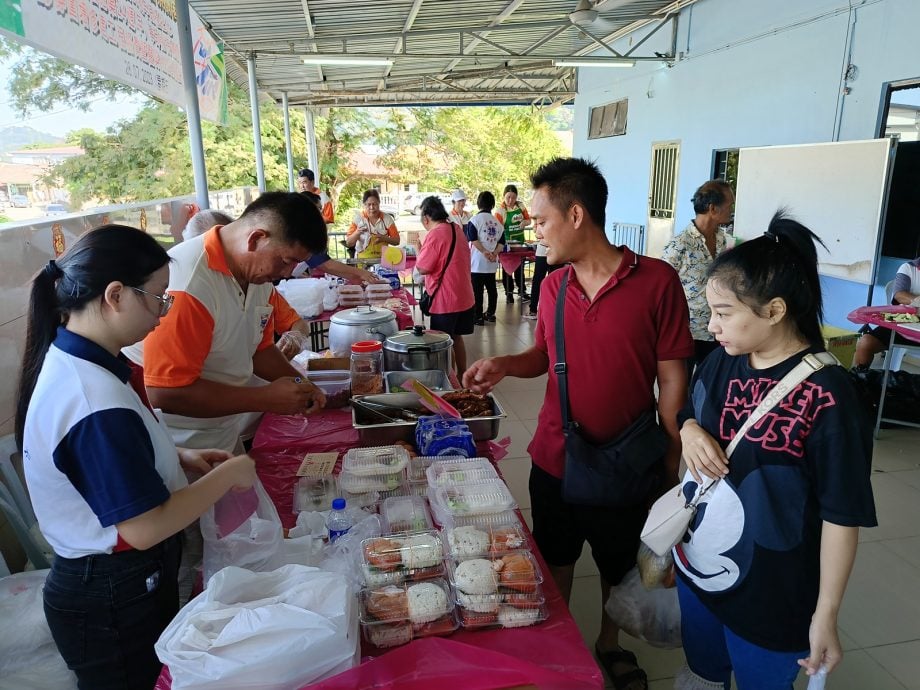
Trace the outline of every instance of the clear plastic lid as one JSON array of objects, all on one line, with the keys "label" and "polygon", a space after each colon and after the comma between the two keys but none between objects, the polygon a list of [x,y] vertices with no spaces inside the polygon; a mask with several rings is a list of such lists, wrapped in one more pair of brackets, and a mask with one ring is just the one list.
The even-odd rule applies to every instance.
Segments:
[{"label": "clear plastic lid", "polygon": [[341,488],[341,482],[338,482],[339,488],[337,493],[346,500],[347,505],[352,507],[367,508],[375,508],[379,501],[379,492],[375,491],[357,492],[350,492]]},{"label": "clear plastic lid", "polygon": [[470,525],[449,527],[443,530],[442,541],[447,547],[450,557],[456,561],[478,558],[501,556],[524,550],[529,550],[529,542],[521,526],[516,524],[508,525],[488,525],[480,527]]},{"label": "clear plastic lid", "polygon": [[370,284],[365,287],[365,295],[369,298],[379,298],[386,299],[392,295],[392,289],[389,283],[384,284]]},{"label": "clear plastic lid", "polygon": [[[473,515],[452,515],[434,502],[430,502],[431,512],[436,523],[445,528],[464,526],[472,526],[484,529],[491,526],[520,525],[520,520],[515,510],[509,510],[496,513]],[[425,496],[430,495],[430,486]]]},{"label": "clear plastic lid", "polygon": [[461,625],[465,628],[471,629],[500,627],[505,628],[525,627],[538,624],[548,618],[548,612],[542,595],[537,599],[526,601],[522,600],[512,604],[472,604],[468,607],[457,604],[457,612]]},{"label": "clear plastic lid", "polygon": [[293,513],[323,511],[331,509],[333,500],[338,494],[335,478],[330,476],[321,478],[301,477],[294,488],[293,505]]},{"label": "clear plastic lid", "polygon": [[453,458],[447,459],[439,458],[439,460],[430,465],[426,472],[429,485],[434,487],[481,483],[485,481],[500,479],[493,465],[486,458]]},{"label": "clear plastic lid", "polygon": [[364,289],[362,286],[354,284],[343,284],[338,286],[337,291],[340,296],[352,295],[361,296],[363,297],[364,293]]},{"label": "clear plastic lid", "polygon": [[372,475],[395,474],[402,472],[408,463],[409,455],[405,448],[398,446],[381,446],[366,448],[355,448],[348,451],[344,456],[342,468],[343,473],[347,472],[353,475]]},{"label": "clear plastic lid", "polygon": [[360,621],[367,624],[378,623],[408,622],[420,626],[434,621],[453,612],[454,604],[448,583],[441,577],[423,582],[364,589],[360,594],[361,606]]},{"label": "clear plastic lid", "polygon": [[387,492],[399,489],[403,485],[402,473],[358,475],[350,472],[342,471],[338,478],[338,485],[343,492],[362,494],[372,492]]},{"label": "clear plastic lid", "polygon": [[433,488],[429,493],[429,499],[447,514],[452,516],[475,515],[497,513],[516,508],[516,504],[508,488],[502,480],[498,479],[474,484],[462,484],[454,486]]},{"label": "clear plastic lid", "polygon": [[458,597],[462,594],[489,595],[508,594],[534,595],[543,581],[543,576],[532,554],[527,551],[520,551],[505,556],[461,561],[448,561],[449,578],[457,593]]},{"label": "clear plastic lid", "polygon": [[363,574],[367,587],[377,587],[390,584],[399,584],[408,580],[423,580],[445,575],[443,546],[436,532],[431,531],[408,535],[393,535],[371,538],[362,542]]},{"label": "clear plastic lid", "polygon": [[385,522],[385,529],[389,532],[396,533],[403,532],[408,533],[432,530],[433,526],[432,520],[425,500],[417,496],[407,495],[386,498],[381,505],[380,513]]},{"label": "clear plastic lid", "polygon": [[427,477],[426,470],[435,462],[441,462],[453,460],[465,460],[463,456],[444,457],[436,456],[415,456],[410,458],[407,469],[407,479],[410,481],[422,481],[427,483]]}]

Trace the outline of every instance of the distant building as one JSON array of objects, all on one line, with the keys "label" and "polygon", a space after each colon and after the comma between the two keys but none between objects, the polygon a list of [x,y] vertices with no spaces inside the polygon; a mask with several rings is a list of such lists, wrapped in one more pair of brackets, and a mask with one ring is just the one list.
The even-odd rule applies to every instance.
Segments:
[{"label": "distant building", "polygon": [[59,146],[43,148],[26,149],[8,152],[6,155],[11,163],[15,164],[39,166],[47,168],[70,158],[81,155],[85,152],[81,146]]}]

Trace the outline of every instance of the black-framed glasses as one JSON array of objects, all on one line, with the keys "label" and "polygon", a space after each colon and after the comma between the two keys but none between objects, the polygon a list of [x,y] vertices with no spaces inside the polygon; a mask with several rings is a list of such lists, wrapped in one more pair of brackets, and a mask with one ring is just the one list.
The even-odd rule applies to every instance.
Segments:
[{"label": "black-framed glasses", "polygon": [[132,289],[136,292],[151,296],[158,301],[160,305],[159,312],[159,317],[164,317],[170,310],[174,302],[174,296],[169,294],[161,295],[157,295],[148,291],[132,286]]}]

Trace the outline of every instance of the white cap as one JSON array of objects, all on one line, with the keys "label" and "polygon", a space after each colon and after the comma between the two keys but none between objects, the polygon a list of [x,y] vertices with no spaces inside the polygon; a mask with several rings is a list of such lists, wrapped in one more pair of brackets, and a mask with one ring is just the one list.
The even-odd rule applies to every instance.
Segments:
[{"label": "white cap", "polygon": [[454,202],[462,200],[466,200],[466,195],[462,190],[458,188],[453,192],[450,199]]}]

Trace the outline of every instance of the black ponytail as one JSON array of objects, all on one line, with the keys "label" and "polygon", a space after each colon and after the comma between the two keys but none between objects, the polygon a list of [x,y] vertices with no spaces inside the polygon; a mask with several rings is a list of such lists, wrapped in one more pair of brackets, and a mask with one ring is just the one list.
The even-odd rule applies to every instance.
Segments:
[{"label": "black ponytail", "polygon": [[153,273],[169,262],[168,254],[149,234],[137,229],[120,225],[105,225],[89,231],[80,237],[63,256],[51,261],[33,278],[27,320],[27,335],[18,389],[15,428],[17,444],[21,447],[26,414],[36,382],[48,350],[55,337],[58,325],[65,325],[70,314],[81,310],[93,301],[100,298],[109,284],[118,281],[130,287],[141,287]]},{"label": "black ponytail", "polygon": [[721,254],[710,266],[707,277],[732,291],[738,299],[759,314],[767,303],[774,298],[782,298],[786,303],[788,315],[800,335],[813,346],[823,346],[821,327],[823,316],[823,302],[817,266],[818,262],[816,244],[826,247],[817,235],[801,224],[787,216],[785,209],[780,209],[773,217],[765,233],[760,237],[744,242],[735,248]]}]

